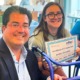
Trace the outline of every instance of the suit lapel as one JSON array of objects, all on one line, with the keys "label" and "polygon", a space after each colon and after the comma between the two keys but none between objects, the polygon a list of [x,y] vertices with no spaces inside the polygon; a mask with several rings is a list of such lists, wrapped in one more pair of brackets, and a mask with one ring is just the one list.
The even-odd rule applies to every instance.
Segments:
[{"label": "suit lapel", "polygon": [[30,57],[28,60],[28,56],[27,55],[26,64],[26,65],[28,69],[31,79],[32,80],[34,80],[34,76],[33,78],[32,73],[31,69],[32,67],[30,63],[30,59],[29,61]]},{"label": "suit lapel", "polygon": [[5,63],[10,74],[11,80],[18,80],[18,78],[16,70],[14,63],[14,62],[10,53],[10,52],[5,43],[3,40],[2,38],[0,41],[0,47],[1,45],[0,50],[2,53],[0,55],[2,55],[2,57]]},{"label": "suit lapel", "polygon": [[11,58],[10,60],[10,57],[6,57],[6,59],[4,56],[4,60],[6,64],[8,70],[10,74],[11,80],[18,80],[18,78],[16,70],[13,62]]},{"label": "suit lapel", "polygon": [[[36,80],[36,74],[34,72],[32,64],[33,60],[32,62],[33,58],[32,60],[32,54],[31,56],[32,52],[31,54],[29,50],[28,53],[26,60],[26,64],[31,78],[31,80]],[[34,62],[33,64],[35,65]],[[34,74],[35,74],[35,75],[34,76]]]}]

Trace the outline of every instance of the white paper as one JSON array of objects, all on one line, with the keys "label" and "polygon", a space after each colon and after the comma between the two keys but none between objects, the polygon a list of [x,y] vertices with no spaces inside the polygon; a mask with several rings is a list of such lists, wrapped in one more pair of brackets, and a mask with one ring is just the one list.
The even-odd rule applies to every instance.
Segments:
[{"label": "white paper", "polygon": [[52,41],[46,42],[45,41],[46,46],[46,50],[48,55],[49,56],[55,60],[60,61],[61,62],[70,60],[75,57],[75,52],[77,45],[77,36],[72,36],[70,37],[64,38]]}]

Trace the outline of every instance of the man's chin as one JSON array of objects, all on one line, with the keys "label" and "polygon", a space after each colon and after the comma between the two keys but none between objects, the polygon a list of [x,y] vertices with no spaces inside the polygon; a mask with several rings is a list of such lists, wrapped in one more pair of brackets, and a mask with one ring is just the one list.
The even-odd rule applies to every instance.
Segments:
[{"label": "man's chin", "polygon": [[17,43],[16,46],[23,46],[25,44],[23,43]]}]

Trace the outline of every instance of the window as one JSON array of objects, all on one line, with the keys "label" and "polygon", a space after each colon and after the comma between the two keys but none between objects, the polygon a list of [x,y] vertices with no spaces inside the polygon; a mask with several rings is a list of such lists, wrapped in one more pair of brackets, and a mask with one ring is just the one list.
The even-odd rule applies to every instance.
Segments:
[{"label": "window", "polygon": [[4,0],[0,0],[0,5],[3,5],[4,4]]},{"label": "window", "polygon": [[65,6],[65,10],[66,14],[65,12],[66,16],[66,20],[65,18],[66,22],[66,26],[65,27],[69,30],[71,30],[77,20],[80,20],[80,0],[64,0]]}]

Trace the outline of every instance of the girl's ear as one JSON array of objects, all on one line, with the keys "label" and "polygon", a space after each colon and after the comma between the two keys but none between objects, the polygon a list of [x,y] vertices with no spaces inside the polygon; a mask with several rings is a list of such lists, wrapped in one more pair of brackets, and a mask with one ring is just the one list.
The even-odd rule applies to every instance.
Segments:
[{"label": "girl's ear", "polygon": [[43,17],[43,18],[46,23],[46,17]]}]

